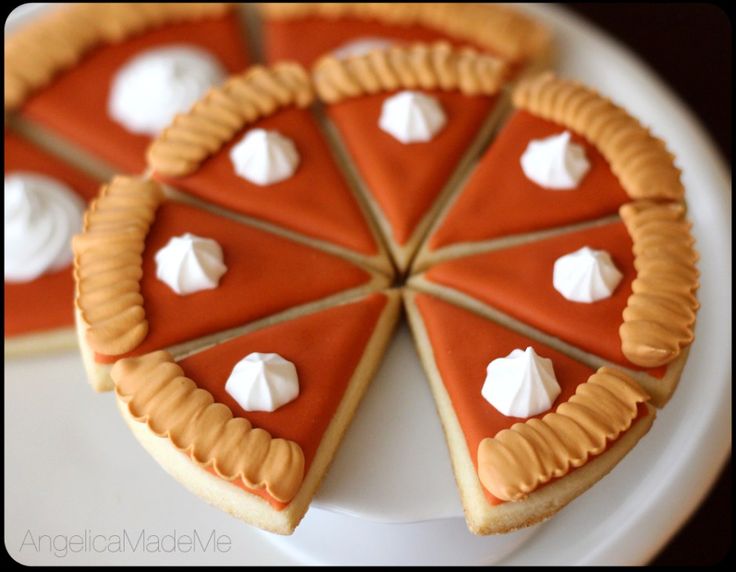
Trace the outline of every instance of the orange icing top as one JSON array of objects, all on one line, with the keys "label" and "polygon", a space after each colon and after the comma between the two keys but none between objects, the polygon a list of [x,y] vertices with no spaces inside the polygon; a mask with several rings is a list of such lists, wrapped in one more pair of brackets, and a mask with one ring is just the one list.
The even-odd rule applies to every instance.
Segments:
[{"label": "orange icing top", "polygon": [[[370,274],[347,261],[289,240],[183,204],[165,202],[157,211],[155,220],[146,239],[140,284],[149,331],[145,339],[134,351],[133,355],[140,355],[231,328],[366,283],[370,278]],[[183,296],[178,295],[156,277],[155,255],[171,238],[187,232],[216,240],[222,248],[227,271],[222,277],[217,288]],[[96,354],[97,362],[112,363],[121,356]]]},{"label": "orange icing top", "polygon": [[529,142],[563,132],[564,127],[522,111],[517,111],[509,120],[480,161],[444,219],[429,241],[429,248],[436,249],[455,243],[479,241],[554,227],[615,214],[620,206],[630,199],[612,172],[606,160],[597,149],[577,134],[572,133],[572,140],[583,147],[591,168],[576,189],[568,191],[554,191],[545,189],[528,179],[521,168],[520,159]]},{"label": "orange icing top", "polygon": [[392,26],[380,22],[360,20],[351,18],[342,18],[338,24],[331,20],[313,16],[296,19],[268,19],[264,21],[264,50],[268,61],[272,63],[281,60],[292,60],[309,67],[322,56],[350,41],[361,37],[384,38],[399,42],[430,42],[440,40],[445,40],[459,46],[468,44],[454,40],[439,32],[415,25],[405,26]]},{"label": "orange icing top", "polygon": [[590,457],[604,452],[609,444],[630,427],[640,414],[640,405],[649,400],[649,396],[629,377],[615,370],[602,367],[584,383],[579,384],[570,399],[558,405],[555,411],[513,426],[481,441],[478,450],[478,475],[485,489],[498,499],[512,501],[525,499],[528,494],[552,479],[561,477],[587,462]]},{"label": "orange icing top", "polygon": [[[186,358],[179,363],[189,377],[197,381],[198,386],[210,392],[216,401],[229,407],[235,416],[244,418],[275,436],[297,442],[304,452],[305,473],[309,470],[323,435],[341,400],[387,301],[385,294],[376,293],[351,303],[340,305],[255,331]],[[245,412],[225,390],[225,384],[235,364],[251,352],[274,352],[294,363],[297,370],[300,392],[298,398],[273,412]],[[320,344],[312,343],[319,337]]]},{"label": "orange icing top", "polygon": [[[355,198],[340,172],[318,126],[309,110],[290,107],[257,121],[238,133],[218,152],[207,160],[192,174],[178,178],[156,177],[182,190],[216,204],[240,212],[367,254],[376,254],[377,246]],[[294,141],[300,157],[298,169],[291,178],[266,187],[255,185],[236,174],[229,156],[230,149],[241,140],[244,131],[252,128],[275,130]]]},{"label": "orange icing top", "polygon": [[695,293],[699,285],[698,281],[699,273],[695,266],[698,256],[693,247],[694,239],[690,233],[690,224],[685,219],[683,205],[675,203],[660,204],[647,201],[638,201],[623,206],[620,212],[625,225],[633,240],[637,276],[632,285],[633,292],[623,313],[624,322],[620,328],[623,353],[633,362],[643,366],[659,366],[668,363],[680,354],[681,348],[692,342],[695,314],[699,306]]},{"label": "orange icing top", "polygon": [[282,503],[292,499],[301,485],[304,473],[304,456],[298,444],[282,439],[273,439],[266,431],[253,427],[245,418],[235,418],[228,407],[214,401],[212,395],[185,376],[182,369],[166,351],[159,351],[135,358],[127,358],[117,362],[111,372],[117,396],[124,402],[133,418],[146,424],[157,436],[168,438],[178,450],[189,453],[189,457],[199,466],[210,469],[218,476],[227,480],[236,480],[250,488],[265,491],[267,495]]},{"label": "orange icing top", "polygon": [[538,116],[566,126],[580,134],[599,149],[632,199],[682,200],[684,193],[679,170],[674,164],[674,158],[663,141],[655,137],[631,115],[595,91],[575,81],[556,78],[551,72],[522,80],[514,90],[513,101],[516,108],[524,109]]},{"label": "orange icing top", "polygon": [[[70,267],[61,270],[45,274],[31,282],[21,283],[4,283],[5,314],[4,319],[4,333],[5,337],[74,326],[73,303],[74,284]],[[99,183],[93,179],[43,151],[28,141],[6,130],[5,133],[4,166],[6,174],[16,171],[26,171],[38,173],[52,177],[64,183],[86,200],[90,200],[96,194]]]},{"label": "orange icing top", "polygon": [[[633,369],[643,369],[629,361],[622,352],[618,331],[626,303],[632,291],[632,283],[636,277],[631,240],[625,227],[620,221],[599,227],[573,232],[504,249],[482,253],[443,262],[429,269],[426,274],[427,279],[463,292],[528,324],[609,361]],[[584,246],[608,251],[615,265],[623,273],[623,278],[611,297],[590,304],[570,302],[553,288],[553,265],[558,258]],[[660,378],[666,370],[660,367],[647,372]]]},{"label": "orange icing top", "polygon": [[[435,361],[465,437],[472,461],[477,471],[479,446],[483,440],[526,419],[504,416],[482,398],[481,391],[485,378],[487,364],[494,359],[506,356],[515,349],[524,349],[531,345],[540,356],[552,359],[555,375],[562,391],[552,406],[568,401],[579,385],[586,382],[595,371],[542,344],[535,342],[492,321],[427,294],[417,293],[414,299],[423,319],[433,351]],[[486,495],[492,504],[498,504],[501,499]],[[544,417],[543,413],[534,418]]]},{"label": "orange icing top", "polygon": [[47,84],[60,72],[74,65],[89,51],[101,44],[117,43],[150,29],[177,22],[199,20],[221,15],[230,9],[230,5],[223,3],[143,3],[139,4],[121,3],[77,3],[46,13],[7,38],[5,42],[5,110],[18,107],[29,94]]},{"label": "orange icing top", "polygon": [[231,11],[223,16],[168,25],[114,44],[101,46],[90,53],[77,65],[57,77],[52,83],[29,99],[21,110],[23,115],[48,127],[113,165],[128,172],[142,172],[145,167],[145,150],[151,139],[147,136],[131,133],[107,115],[107,105],[109,90],[116,72],[131,58],[146,50],[174,43],[195,45],[211,52],[228,71],[234,72],[244,69],[248,63],[247,51],[237,14]]},{"label": "orange icing top", "polygon": [[409,240],[414,229],[442,190],[496,102],[494,97],[477,96],[471,97],[455,92],[432,90],[427,93],[438,99],[447,117],[447,124],[432,140],[422,143],[404,144],[379,128],[379,119],[383,102],[393,93],[382,93],[353,98],[328,106],[328,114],[339,130],[363,180],[391,225],[394,240],[403,245]]},{"label": "orange icing top", "polygon": [[[463,3],[286,3],[262,3],[260,6],[270,26],[275,20],[278,24],[317,20],[319,16],[338,29],[358,21],[363,27],[359,27],[349,38],[368,35],[365,31],[372,23],[379,22],[389,29],[382,35],[398,34],[401,28],[419,29],[424,28],[464,42],[471,43],[514,62],[524,62],[541,57],[550,49],[551,38],[547,29],[519,11],[499,5]],[[276,42],[267,45],[270,58],[276,55],[273,46],[283,45]],[[289,38],[284,34],[279,37],[287,47],[295,45],[288,42]],[[300,39],[304,36],[291,36]]]}]

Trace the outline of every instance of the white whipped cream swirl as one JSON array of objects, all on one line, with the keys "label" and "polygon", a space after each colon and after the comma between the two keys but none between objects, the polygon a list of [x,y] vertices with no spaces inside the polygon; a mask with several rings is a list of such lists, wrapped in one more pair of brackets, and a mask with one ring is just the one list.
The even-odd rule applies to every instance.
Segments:
[{"label": "white whipped cream swirl", "polygon": [[222,275],[226,272],[227,268],[223,262],[223,251],[219,244],[213,239],[199,237],[190,233],[186,233],[180,236],[172,237],[167,244],[156,253],[155,258],[157,269],[156,274],[157,278],[165,283],[176,293],[180,295],[185,295],[204,290],[216,288]]},{"label": "white whipped cream swirl", "polygon": [[248,355],[239,361],[235,366],[226,382],[225,389],[245,411],[261,411],[272,412],[297,398],[299,394],[299,382],[295,365],[278,354],[274,353],[260,353],[256,352]]},{"label": "white whipped cream swirl", "polygon": [[188,45],[175,45],[148,50],[134,57],[117,72],[112,84],[108,102],[108,112],[111,117],[133,133],[155,136],[170,124],[176,114],[188,111],[205,93],[209,88],[226,80],[227,72],[215,57],[203,49]]},{"label": "white whipped cream swirl", "polygon": [[62,269],[70,264],[73,257],[71,242],[72,236],[81,230],[85,205],[84,201],[67,186],[57,180],[40,174],[27,172],[14,172],[5,176],[5,215],[4,276],[6,282],[29,282],[46,273]]},{"label": "white whipped cream swirl", "polygon": [[447,121],[445,114],[439,101],[433,97],[420,92],[406,90],[398,93],[386,99],[383,104],[378,126],[404,144],[430,141],[445,125]]},{"label": "white whipped cream swirl", "polygon": [[555,262],[553,270],[553,287],[568,300],[575,302],[591,303],[611,296],[622,279],[623,275],[614,264],[609,253],[603,250],[595,250],[585,246],[578,250],[558,258]]},{"label": "white whipped cream swirl", "polygon": [[290,178],[298,168],[300,157],[292,140],[273,130],[267,130],[256,128],[248,131],[241,140],[231,148],[230,157],[236,174],[254,184],[261,186],[267,186]]},{"label": "white whipped cream swirl", "polygon": [[527,418],[537,415],[551,408],[561,389],[556,379],[551,359],[540,357],[532,347],[527,347],[526,350],[515,349],[506,357],[492,360],[487,367],[487,374],[481,393],[484,399],[504,415],[512,417]]},{"label": "white whipped cream swirl", "polygon": [[568,130],[558,135],[554,135],[540,140],[531,140],[521,158],[521,166],[526,177],[544,188],[554,190],[570,190],[576,188],[590,168],[590,163],[586,157],[584,147],[571,142],[571,135]]}]

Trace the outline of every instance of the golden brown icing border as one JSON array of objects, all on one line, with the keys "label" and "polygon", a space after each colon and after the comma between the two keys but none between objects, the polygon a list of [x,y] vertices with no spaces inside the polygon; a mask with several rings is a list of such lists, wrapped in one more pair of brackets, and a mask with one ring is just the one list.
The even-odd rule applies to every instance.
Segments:
[{"label": "golden brown icing border", "polygon": [[521,81],[514,90],[512,99],[515,107],[564,126],[583,136],[599,150],[607,160],[627,193],[632,199],[681,200],[684,195],[684,188],[680,179],[680,171],[674,166],[674,157],[667,149],[663,141],[655,137],[631,115],[595,91],[575,81],[558,78],[548,72]]},{"label": "golden brown icing border", "polygon": [[478,445],[478,475],[483,486],[495,497],[504,501],[517,501],[525,499],[531,492],[552,479],[564,476],[573,468],[584,465],[591,456],[602,453],[608,444],[629,428],[638,415],[638,405],[649,400],[648,396],[634,380],[618,371],[603,366],[586,381],[578,386],[574,395],[542,418],[533,418],[498,432],[493,438],[486,438]]},{"label": "golden brown icing border", "polygon": [[388,25],[408,26],[415,25],[425,27],[488,50],[512,62],[527,62],[544,56],[551,46],[551,36],[549,30],[538,22],[511,8],[499,5],[463,3],[260,3],[259,7],[264,17],[272,19],[295,19],[313,16],[335,19],[342,18],[352,18],[376,21]]},{"label": "golden brown icing border", "polygon": [[418,43],[408,46],[396,46],[375,50],[363,55],[342,59],[329,55],[323,57],[314,64],[312,75],[317,95],[326,103],[334,103],[357,96],[401,89],[429,89],[458,90],[467,95],[493,95],[499,91],[509,73],[508,66],[500,59],[468,48],[454,49],[447,41],[428,44]]},{"label": "golden brown icing border", "polygon": [[100,44],[119,42],[153,28],[184,21],[189,21],[221,16],[233,7],[226,3],[77,3],[55,10],[7,37],[5,41],[5,82],[4,103],[6,111],[17,108],[36,91],[51,82],[57,74],[73,66],[86,54]]},{"label": "golden brown icing border", "polygon": [[272,437],[267,431],[254,427],[245,418],[233,416],[232,412],[225,404],[215,402],[211,393],[198,387],[195,382],[185,376],[183,370],[167,351],[158,351],[134,358],[126,358],[116,362],[111,372],[116,394],[126,405],[130,414],[136,421],[144,423],[158,436],[166,438],[179,450],[187,454],[192,461],[202,468],[212,468],[218,476],[229,481],[239,478],[245,486],[257,490],[264,489],[277,501],[288,502],[297,494],[303,480],[305,463],[302,448],[293,441]]},{"label": "golden brown icing border", "polygon": [[646,367],[657,367],[667,364],[677,357],[683,348],[692,342],[696,311],[699,307],[695,294],[699,284],[699,273],[695,265],[698,255],[693,246],[695,241],[690,232],[691,224],[686,220],[684,206],[680,203],[668,203],[660,204],[649,201],[639,201],[623,205],[620,209],[620,214],[633,242],[634,260],[637,276],[632,285],[632,291],[623,314],[623,322],[619,330],[624,355],[633,363]]},{"label": "golden brown icing border", "polygon": [[72,239],[74,258],[74,275],[76,287],[76,305],[85,324],[85,340],[92,350],[105,355],[118,355],[136,348],[147,335],[148,327],[140,291],[140,280],[142,276],[142,257],[146,236],[154,218],[156,209],[164,199],[163,192],[157,183],[132,177],[116,176],[107,184],[102,186],[100,193],[90,204],[84,216],[83,231]]},{"label": "golden brown icing border", "polygon": [[152,142],[147,151],[148,165],[158,174],[175,177],[189,174],[195,171],[204,160],[215,153],[247,125],[272,114],[284,107],[294,105],[304,108],[313,102],[313,92],[309,76],[301,65],[291,62],[282,62],[269,67],[257,65],[240,74],[230,77],[223,85],[212,88],[186,113],[178,114],[170,125]]}]

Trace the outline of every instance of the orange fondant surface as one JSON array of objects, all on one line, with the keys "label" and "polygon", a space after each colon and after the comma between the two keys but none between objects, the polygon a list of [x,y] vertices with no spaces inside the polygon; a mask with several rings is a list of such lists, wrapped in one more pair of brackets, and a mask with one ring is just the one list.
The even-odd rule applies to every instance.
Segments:
[{"label": "orange fondant surface", "polygon": [[[180,189],[227,208],[253,216],[369,255],[377,253],[377,247],[369,227],[351,190],[343,178],[330,149],[323,138],[321,131],[309,110],[292,107],[260,120],[240,133],[218,153],[204,162],[196,172],[188,176],[164,181]],[[229,155],[231,148],[242,140],[245,133],[254,128],[274,130],[291,139],[296,146],[300,159],[297,170],[292,177],[281,182],[266,186],[256,185],[237,175]]]},{"label": "orange fondant surface", "polygon": [[327,112],[340,132],[361,176],[391,225],[394,240],[400,244],[407,242],[416,226],[440,193],[475,137],[497,99],[482,96],[470,97],[456,91],[427,90],[427,93],[439,100],[447,119],[445,127],[429,142],[404,144],[379,128],[379,120],[383,102],[396,92],[383,93],[352,98],[330,106]]},{"label": "orange fondant surface", "polygon": [[[627,360],[621,350],[621,342],[618,331],[636,273],[633,263],[632,242],[622,222],[616,222],[603,226],[561,235],[510,248],[460,258],[441,263],[431,268],[426,275],[429,280],[461,291],[526,323],[607,360],[632,369],[643,370]],[[553,266],[557,258],[577,250],[585,246],[610,252],[616,266],[623,274],[623,278],[611,297],[590,304],[567,301],[553,286]],[[648,372],[661,378],[665,370],[659,368]]]},{"label": "orange fondant surface", "polygon": [[271,63],[283,59],[296,61],[306,66],[310,66],[321,56],[337,48],[346,43],[359,38],[379,38],[407,42],[430,42],[440,40],[446,40],[456,45],[463,45],[440,33],[418,26],[391,26],[380,23],[349,18],[341,18],[337,20],[315,17],[307,17],[296,19],[273,19],[264,22],[264,42],[267,61]]},{"label": "orange fondant surface", "polygon": [[520,159],[530,141],[561,133],[566,128],[522,111],[517,111],[508,121],[477,166],[443,222],[429,240],[429,248],[434,249],[457,243],[478,241],[539,230],[601,217],[615,213],[629,198],[603,157],[591,144],[573,133],[573,141],[583,146],[591,168],[576,189],[568,191],[547,190],[527,179],[521,168]]},{"label": "orange fondant surface", "polygon": [[[487,365],[494,359],[505,357],[515,349],[524,349],[530,345],[541,356],[552,360],[556,378],[561,388],[561,393],[553,405],[552,410],[573,395],[578,385],[587,381],[595,371],[548,347],[505,328],[499,324],[427,294],[416,294],[415,300],[424,322],[432,347],[437,366],[466,439],[471,458],[477,472],[477,451],[479,443],[485,438],[495,436],[498,432],[526,419],[506,416],[500,413],[480,395],[485,378]],[[492,505],[501,502],[484,490]],[[545,412],[535,417],[544,417]]]},{"label": "orange fondant surface", "polygon": [[[68,268],[44,275],[33,281],[24,283],[4,283],[5,307],[4,336],[12,336],[44,331],[73,326],[73,301],[74,285],[70,264]],[[97,192],[99,183],[93,179],[43,151],[26,140],[6,131],[4,157],[6,174],[18,171],[34,172],[54,178],[64,183],[86,200],[93,198]]]},{"label": "orange fondant surface", "polygon": [[[385,294],[373,294],[357,302],[337,306],[244,335],[194,355],[180,362],[187,376],[212,394],[215,400],[229,406],[235,416],[247,418],[254,426],[267,430],[272,436],[292,440],[301,446],[305,456],[305,474],[309,469],[324,434],[341,400],[387,301]],[[251,352],[276,353],[295,364],[299,380],[300,393],[298,398],[273,412],[246,412],[225,390],[225,384],[235,364]],[[260,493],[271,502],[276,502],[266,493]],[[283,508],[284,503],[276,503],[277,508]]]},{"label": "orange fondant surface", "polygon": [[[187,205],[168,202],[160,206],[146,241],[141,286],[149,332],[143,343],[128,355],[138,355],[172,346],[179,343],[248,323],[254,320],[364,284],[370,280],[370,274],[345,260]],[[187,232],[216,240],[222,248],[227,271],[222,277],[217,288],[183,296],[177,294],[156,277],[155,255],[171,238]],[[97,362],[111,363],[121,356],[98,356]]]},{"label": "orange fondant surface", "polygon": [[70,70],[63,73],[26,103],[22,109],[23,114],[55,131],[116,167],[131,173],[143,172],[145,165],[145,151],[150,141],[150,137],[131,133],[108,116],[107,105],[111,85],[117,71],[130,59],[146,50],[172,44],[188,44],[203,48],[217,57],[225,69],[232,73],[244,69],[248,64],[247,48],[241,30],[241,25],[235,12],[223,17],[173,25],[150,31],[117,44],[102,46],[96,49]]}]

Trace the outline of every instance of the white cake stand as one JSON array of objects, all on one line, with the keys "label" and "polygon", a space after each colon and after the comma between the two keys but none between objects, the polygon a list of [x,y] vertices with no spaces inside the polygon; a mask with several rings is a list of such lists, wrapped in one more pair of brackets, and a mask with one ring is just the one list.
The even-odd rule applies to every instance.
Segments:
[{"label": "white cake stand", "polygon": [[[731,441],[731,282],[730,175],[705,133],[690,113],[650,71],[622,47],[572,14],[553,6],[523,5],[554,28],[560,43],[560,71],[594,85],[646,121],[667,141],[682,167],[702,276],[696,338],[678,391],[642,442],[606,477],[549,522],[517,533],[496,537],[474,537],[466,529],[438,417],[405,324],[400,327],[380,371],[368,391],[310,511],[291,538],[262,533],[201,502],[172,480],[137,444],[115,410],[112,395],[96,395],[86,387],[79,357],[73,354],[5,362],[5,546],[13,558],[28,564],[426,564],[557,564],[639,564],[649,560],[678,529],[706,494],[729,452]],[[85,530],[101,534],[144,531],[155,534],[213,530],[233,540],[226,553],[117,553],[89,551],[62,556],[22,546],[26,534],[71,535]],[[33,17],[37,9],[25,5],[20,16]]]}]

